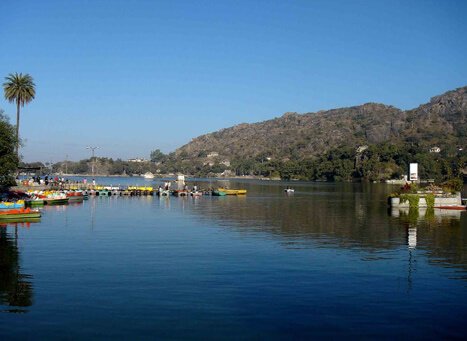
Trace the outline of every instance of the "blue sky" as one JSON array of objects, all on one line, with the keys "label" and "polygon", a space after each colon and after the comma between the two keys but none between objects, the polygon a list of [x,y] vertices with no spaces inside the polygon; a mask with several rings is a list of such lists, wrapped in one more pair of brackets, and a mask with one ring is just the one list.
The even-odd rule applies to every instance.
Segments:
[{"label": "blue sky", "polygon": [[[430,97],[467,84],[467,0],[407,1],[281,1],[270,0],[220,1],[102,1],[26,1],[4,0],[0,2],[0,79],[14,72],[30,73],[36,82],[36,99],[22,110],[20,132],[25,144],[21,151],[25,161],[79,160],[91,156],[86,146],[100,146],[95,155],[117,158],[146,157],[155,149],[170,152],[200,135],[245,122],[252,123],[274,118],[288,111],[303,113],[380,101],[406,110],[428,101]],[[0,105],[15,123],[15,107],[1,96]]]}]

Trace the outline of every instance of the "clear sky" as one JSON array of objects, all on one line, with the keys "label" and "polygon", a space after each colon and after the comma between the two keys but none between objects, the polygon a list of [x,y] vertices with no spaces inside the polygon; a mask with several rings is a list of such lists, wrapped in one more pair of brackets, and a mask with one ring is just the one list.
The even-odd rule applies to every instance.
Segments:
[{"label": "clear sky", "polygon": [[[430,97],[467,84],[467,0],[386,1],[242,0],[182,1],[90,0],[86,1],[2,0],[0,4],[0,70],[1,84],[7,74],[15,72],[29,73],[36,82],[36,99],[21,111],[20,133],[25,144],[21,151],[25,161],[79,160],[91,156],[86,146],[97,146],[96,155],[116,158],[149,157],[150,151],[158,148],[165,152],[170,152],[200,135],[245,122],[252,123],[274,118],[289,110],[302,113],[379,101],[407,110],[428,101]],[[0,106],[15,123],[15,107],[1,96]]]}]

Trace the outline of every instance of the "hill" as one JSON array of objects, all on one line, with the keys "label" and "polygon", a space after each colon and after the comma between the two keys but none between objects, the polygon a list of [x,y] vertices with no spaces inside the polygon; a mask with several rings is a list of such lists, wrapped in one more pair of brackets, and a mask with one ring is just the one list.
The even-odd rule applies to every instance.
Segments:
[{"label": "hill", "polygon": [[467,87],[463,87],[432,98],[429,102],[411,110],[404,111],[389,105],[370,103],[357,106],[302,114],[289,112],[280,117],[262,122],[250,124],[241,124],[215,132],[200,136],[176,150],[171,159],[179,166],[184,162],[191,162],[199,168],[203,165],[224,165],[228,169],[246,162],[261,163],[270,162],[281,163],[293,161],[317,160],[337,151],[346,149],[349,159],[354,159],[357,148],[361,146],[375,147],[389,144],[412,155],[428,152],[431,147],[440,147],[441,155],[452,156],[465,147],[467,136]]},{"label": "hill", "polygon": [[357,147],[361,145],[375,144],[389,141],[393,142],[412,141],[428,146],[433,144],[442,146],[451,145],[465,145],[466,140],[467,94],[467,86],[432,98],[430,102],[412,110],[406,111],[382,104],[370,103],[357,106],[303,114],[293,113],[286,113],[281,117],[266,121],[252,124],[242,124],[198,137],[175,151],[176,155],[186,158],[196,158],[216,151],[221,159],[252,158],[258,155],[265,154],[272,158],[286,160],[293,156],[298,157],[318,156],[343,145]]}]

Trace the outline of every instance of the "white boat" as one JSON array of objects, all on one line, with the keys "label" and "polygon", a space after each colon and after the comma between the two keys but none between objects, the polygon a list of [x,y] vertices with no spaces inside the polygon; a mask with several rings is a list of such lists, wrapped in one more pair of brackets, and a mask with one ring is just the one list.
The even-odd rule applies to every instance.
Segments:
[{"label": "white boat", "polygon": [[285,190],[284,188],[285,193],[289,193],[287,194],[291,193],[294,193],[294,189],[290,188],[286,188]]},{"label": "white boat", "polygon": [[147,172],[142,176],[146,179],[154,179],[154,177],[155,177],[153,173],[149,172]]}]

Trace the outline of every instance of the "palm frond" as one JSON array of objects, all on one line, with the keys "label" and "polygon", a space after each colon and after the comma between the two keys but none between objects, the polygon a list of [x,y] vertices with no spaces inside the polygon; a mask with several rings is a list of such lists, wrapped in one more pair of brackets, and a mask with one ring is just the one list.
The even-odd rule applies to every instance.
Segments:
[{"label": "palm frond", "polygon": [[18,103],[22,106],[32,101],[35,97],[35,84],[32,77],[29,74],[16,73],[10,74],[5,78],[6,82],[3,83],[4,93],[5,99],[10,102],[14,102]]}]

